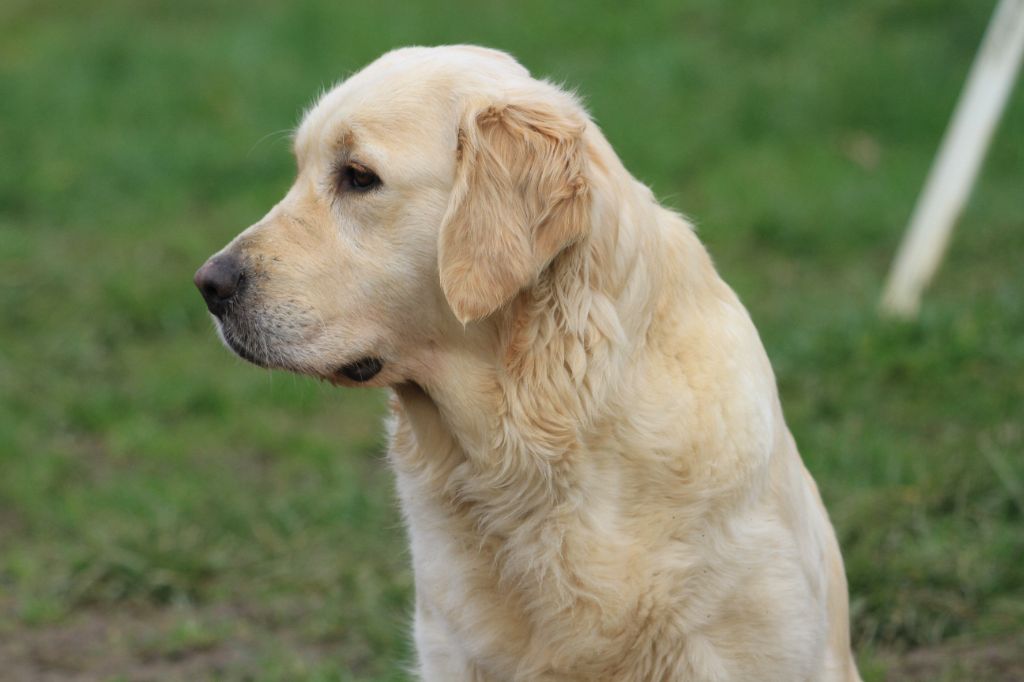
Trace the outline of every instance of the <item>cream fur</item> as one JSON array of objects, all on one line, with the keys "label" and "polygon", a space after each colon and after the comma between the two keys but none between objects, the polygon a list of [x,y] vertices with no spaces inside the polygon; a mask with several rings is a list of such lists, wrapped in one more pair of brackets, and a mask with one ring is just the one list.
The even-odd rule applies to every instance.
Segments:
[{"label": "cream fur", "polygon": [[[364,356],[381,357],[385,368],[366,385],[392,387],[390,457],[409,534],[416,585],[415,634],[419,676],[428,681],[554,680],[858,681],[850,650],[846,584],[840,553],[825,510],[785,424],[769,362],[744,307],[720,278],[687,221],[663,207],[630,175],[573,95],[531,76],[504,53],[467,46],[403,49],[388,54],[328,92],[305,117],[294,142],[300,171],[292,191],[261,221],[228,245],[245,260],[247,289],[220,330],[253,360],[350,385],[337,368]],[[383,187],[365,194],[339,191],[330,179],[337,160],[355,159],[381,176]]]}]

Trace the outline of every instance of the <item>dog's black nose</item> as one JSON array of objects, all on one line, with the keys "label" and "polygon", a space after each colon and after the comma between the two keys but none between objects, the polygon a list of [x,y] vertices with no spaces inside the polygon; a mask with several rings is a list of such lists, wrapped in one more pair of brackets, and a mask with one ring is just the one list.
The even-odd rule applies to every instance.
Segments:
[{"label": "dog's black nose", "polygon": [[224,313],[230,300],[237,292],[242,276],[241,260],[233,254],[221,254],[210,259],[195,273],[194,282],[202,295],[210,312],[219,317]]}]

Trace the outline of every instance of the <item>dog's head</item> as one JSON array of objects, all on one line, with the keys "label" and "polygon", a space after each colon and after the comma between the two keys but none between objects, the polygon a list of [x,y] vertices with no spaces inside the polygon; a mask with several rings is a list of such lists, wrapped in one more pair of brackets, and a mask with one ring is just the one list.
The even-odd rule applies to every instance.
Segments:
[{"label": "dog's head", "polygon": [[294,137],[297,177],[288,194],[260,221],[243,232],[201,267],[194,277],[225,343],[241,357],[263,366],[283,368],[348,384],[384,385],[422,380],[452,347],[486,327],[486,322],[519,292],[533,285],[559,252],[585,237],[589,226],[586,165],[582,139],[588,118],[573,98],[550,84],[532,79],[525,69],[504,53],[474,47],[408,48],[389,53],[325,94],[307,114]]}]

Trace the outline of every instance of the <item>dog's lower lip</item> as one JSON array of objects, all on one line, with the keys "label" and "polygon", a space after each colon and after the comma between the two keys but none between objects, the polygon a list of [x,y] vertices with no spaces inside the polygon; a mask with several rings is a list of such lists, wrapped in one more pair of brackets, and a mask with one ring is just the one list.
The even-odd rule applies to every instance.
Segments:
[{"label": "dog's lower lip", "polygon": [[221,332],[226,343],[234,353],[243,359],[255,365],[262,367],[267,367],[266,361],[251,351],[236,339],[233,333],[224,325],[221,319]]},{"label": "dog's lower lip", "polygon": [[370,380],[380,372],[383,366],[383,361],[377,358],[369,357],[365,357],[341,367],[338,372],[347,378],[354,381],[363,382]]}]

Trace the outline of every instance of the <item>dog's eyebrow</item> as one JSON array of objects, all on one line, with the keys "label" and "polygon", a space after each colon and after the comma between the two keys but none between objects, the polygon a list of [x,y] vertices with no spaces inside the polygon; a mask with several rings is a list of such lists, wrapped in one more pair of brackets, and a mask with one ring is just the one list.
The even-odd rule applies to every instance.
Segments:
[{"label": "dog's eyebrow", "polygon": [[[293,133],[291,143],[291,151],[297,162],[301,164],[302,159],[312,152],[318,143],[312,132],[301,127]],[[327,142],[330,153],[348,152],[355,147],[357,138],[355,133],[350,127],[344,126],[340,132],[333,136],[333,142]]]},{"label": "dog's eyebrow", "polygon": [[346,128],[338,137],[335,146],[339,149],[350,149],[356,145],[356,137],[354,132],[350,128]]}]

